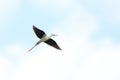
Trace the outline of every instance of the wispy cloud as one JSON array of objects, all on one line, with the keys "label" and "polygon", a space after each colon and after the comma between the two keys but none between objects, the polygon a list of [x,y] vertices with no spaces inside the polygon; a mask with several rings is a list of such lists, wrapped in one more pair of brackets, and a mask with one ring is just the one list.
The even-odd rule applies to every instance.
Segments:
[{"label": "wispy cloud", "polygon": [[99,16],[103,19],[105,20],[103,21],[107,21],[111,23],[111,24],[115,24],[120,25],[119,23],[120,19],[120,15],[119,12],[120,14],[119,6],[120,8],[119,2],[120,4],[120,1],[116,0],[93,0],[91,1],[86,0],[82,1],[79,2],[84,3],[82,5],[87,9],[94,14]]},{"label": "wispy cloud", "polygon": [[74,1],[72,0],[56,0],[58,1],[54,0],[50,0],[52,1],[46,0],[37,0],[33,1],[35,0],[30,0],[31,4],[32,4],[37,7],[45,9],[49,9],[48,8],[50,9],[54,9],[58,8],[63,9],[67,7],[68,7],[72,6],[70,5],[74,3],[71,3]]},{"label": "wispy cloud", "polygon": [[29,1],[32,7],[32,8],[39,9],[39,11],[45,12],[44,13],[52,16],[52,15],[56,16],[54,15],[59,15],[60,16],[64,14],[69,13],[69,12],[74,5],[74,1],[72,0],[49,0],[51,1],[47,0],[31,0]]}]

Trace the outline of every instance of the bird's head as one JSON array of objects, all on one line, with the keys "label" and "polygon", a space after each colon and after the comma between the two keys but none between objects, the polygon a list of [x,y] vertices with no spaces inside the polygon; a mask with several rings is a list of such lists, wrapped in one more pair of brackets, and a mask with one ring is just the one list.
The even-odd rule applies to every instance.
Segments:
[{"label": "bird's head", "polygon": [[55,34],[51,33],[51,36],[58,36]]}]

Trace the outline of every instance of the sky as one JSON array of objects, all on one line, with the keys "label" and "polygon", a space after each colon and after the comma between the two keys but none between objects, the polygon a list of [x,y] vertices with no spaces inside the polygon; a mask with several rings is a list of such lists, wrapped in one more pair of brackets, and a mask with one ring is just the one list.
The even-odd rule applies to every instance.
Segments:
[{"label": "sky", "polygon": [[[0,80],[120,80],[120,36],[120,11],[119,6],[120,0],[0,0],[0,35],[1,39],[0,44]],[[42,43],[36,47],[30,52],[27,51],[39,40],[34,33],[32,29],[33,24],[40,29],[44,30],[47,34],[54,33],[59,36],[52,37],[57,43],[61,47],[62,51],[60,51],[47,45],[48,44]]]}]

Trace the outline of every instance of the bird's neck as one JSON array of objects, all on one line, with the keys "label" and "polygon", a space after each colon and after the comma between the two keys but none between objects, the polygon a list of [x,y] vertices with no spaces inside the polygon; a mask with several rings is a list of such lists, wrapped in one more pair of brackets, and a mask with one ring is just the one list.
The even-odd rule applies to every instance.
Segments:
[{"label": "bird's neck", "polygon": [[54,36],[52,35],[51,33],[49,36],[50,38]]}]

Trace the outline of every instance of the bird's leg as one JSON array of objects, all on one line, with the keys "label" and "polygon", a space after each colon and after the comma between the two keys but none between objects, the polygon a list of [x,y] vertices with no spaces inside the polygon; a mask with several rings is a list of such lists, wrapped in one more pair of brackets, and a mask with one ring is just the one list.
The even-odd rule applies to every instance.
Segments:
[{"label": "bird's leg", "polygon": [[29,52],[36,46],[38,45],[35,45],[30,49],[27,51]]},{"label": "bird's leg", "polygon": [[38,41],[32,48],[27,51],[29,52],[35,47],[42,42],[40,41]]}]

